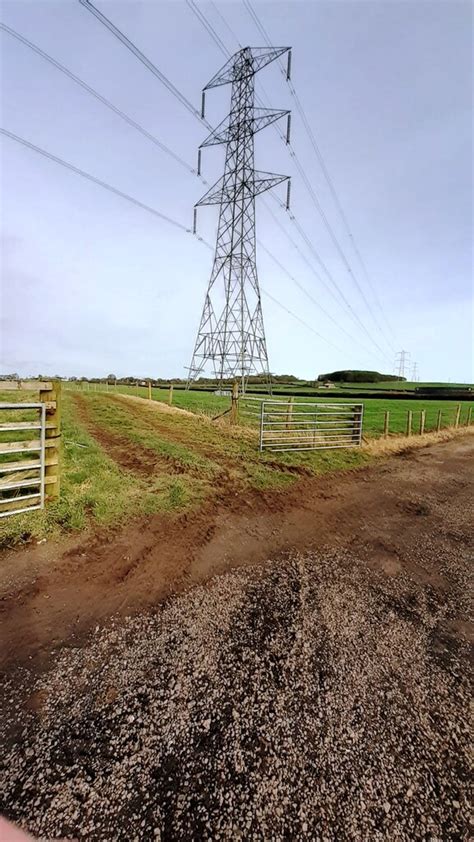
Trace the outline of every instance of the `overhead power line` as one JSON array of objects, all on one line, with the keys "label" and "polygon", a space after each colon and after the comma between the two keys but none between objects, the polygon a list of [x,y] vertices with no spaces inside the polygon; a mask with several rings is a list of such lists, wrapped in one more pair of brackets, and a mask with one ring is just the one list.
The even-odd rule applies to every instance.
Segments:
[{"label": "overhead power line", "polygon": [[222,53],[228,58],[228,51],[221,39],[204,14],[198,8],[193,0],[185,0],[188,6],[211,36]]},{"label": "overhead power line", "polygon": [[[0,22],[1,29],[37,54],[85,90],[103,104],[119,116],[132,127],[139,131],[161,149],[175,159],[181,166],[194,175],[198,175],[196,170],[192,166],[177,155],[157,138],[137,123],[83,80],[55,59],[15,30]],[[335,319],[319,304],[315,300],[304,286],[295,278],[288,271],[264,245],[259,242],[261,246],[287,276],[291,278],[293,281],[308,298],[339,327]],[[284,230],[277,218],[268,208],[276,223]],[[208,182],[203,177],[199,176],[207,186]]]},{"label": "overhead power line", "polygon": [[200,113],[187,98],[138,48],[113,23],[88,0],[79,0],[79,2],[113,33],[135,57],[139,59],[161,82],[169,91],[192,115],[200,119]]},{"label": "overhead power line", "polygon": [[184,225],[152,207],[136,199],[96,177],[55,155],[37,146],[25,139],[1,127],[0,128],[0,133],[7,137],[64,167],[116,195],[124,199],[145,210],[173,226],[187,233],[192,233],[191,230]]},{"label": "overhead power line", "polygon": [[138,131],[168,155],[170,156],[190,173],[197,175],[196,169],[190,164],[183,159],[154,135],[130,117],[101,94],[79,77],[32,42],[28,40],[18,32],[12,28],[0,22],[0,29],[22,43],[80,86],[123,120],[129,125]]},{"label": "overhead power line", "polygon": [[[381,347],[368,330],[332,276],[294,214],[290,214],[290,217],[321,267],[351,315],[377,349],[380,354],[390,361],[389,355]],[[353,277],[363,297],[363,292],[358,283],[357,279],[353,275],[352,270],[333,233],[328,220],[318,200],[310,182],[293,149],[292,156],[299,172],[328,229],[332,235],[333,241],[339,251],[341,257],[345,263],[346,267]],[[203,11],[198,8],[193,0],[186,0],[187,4],[196,16],[226,58],[230,58],[230,53],[220,37],[212,26]],[[285,136],[277,125],[273,124],[281,139],[286,142]],[[266,36],[264,36],[268,46],[272,46]],[[290,273],[283,267],[281,268],[291,277]],[[268,202],[263,201],[269,211]],[[256,95],[257,100],[264,102]],[[235,33],[232,34],[237,41]],[[272,258],[272,253],[268,252]],[[221,14],[221,18],[225,21]],[[323,280],[317,275],[321,281]]]},{"label": "overhead power line", "polygon": [[[73,165],[61,158],[35,145],[23,138],[5,129],[0,127],[1,134],[67,169],[110,192],[176,227],[186,233],[192,234],[191,229],[154,208],[129,195],[87,172]],[[287,313],[326,343],[337,348],[334,344],[316,331],[303,319],[290,310],[275,297],[261,287],[262,292]],[[196,239],[213,252],[213,246],[203,238],[197,235]]]},{"label": "overhead power line", "polygon": [[262,292],[269,298],[277,304],[286,312],[312,332],[324,341],[342,353],[345,353],[339,347],[332,342],[326,339],[311,326],[300,317],[294,313],[279,301],[275,297],[262,287],[261,288]]},{"label": "overhead power line", "polygon": [[[323,312],[327,318],[353,342],[357,343],[364,351],[370,355],[374,355],[373,351],[365,346],[355,337],[344,328],[308,290],[286,268],[258,239],[257,241],[259,247],[264,250],[279,267],[295,284],[315,306]],[[323,281],[317,274],[312,266],[298,246],[290,237],[290,240],[311,271],[314,271],[319,280]],[[286,230],[271,209],[267,206],[268,211],[272,217],[275,223],[283,233],[287,234]]]},{"label": "overhead power line", "polygon": [[[343,302],[355,318],[358,324],[364,331],[372,342],[376,345],[380,353],[389,359],[381,347],[375,341],[349,303],[338,286],[333,280],[329,272],[300,226],[295,220],[300,233],[303,237],[323,269],[341,297]],[[210,23],[203,12],[198,8],[193,0],[186,0],[186,3],[193,12],[219,48],[226,58],[230,58],[230,53],[220,37]],[[303,292],[333,323],[345,333],[355,342],[354,338],[343,328],[338,323],[312,296],[293,276],[272,253],[259,240],[259,245],[281,269]],[[264,203],[275,221],[277,221],[275,216],[269,207],[267,202],[264,199]],[[281,138],[285,141],[287,140],[280,129],[277,130]],[[301,168],[301,174],[306,177],[304,172]],[[321,207],[320,212],[324,213]],[[371,350],[367,353],[372,354]],[[316,276],[321,280],[320,276]],[[315,200],[318,201],[315,195]],[[272,46],[267,42],[270,47]]]},{"label": "overhead power line", "polygon": [[[285,69],[280,60],[279,65],[282,73],[286,79],[291,93],[307,134],[323,173],[346,232],[350,240],[364,275],[374,297],[375,302],[388,328],[393,336],[393,331],[382,307],[375,286],[372,281],[351,229],[334,184],[326,165],[312,128],[300,99],[292,82],[288,77]],[[262,36],[269,46],[271,41],[250,0],[243,0],[244,5]]]},{"label": "overhead power line", "polygon": [[217,5],[214,0],[210,0],[210,3],[213,8],[215,12],[222,22],[230,34],[235,40],[239,48],[243,47],[234,30],[230,26],[220,11]]},{"label": "overhead power line", "polygon": [[[314,298],[304,285],[299,282],[285,267],[262,243],[257,241],[259,246],[273,261],[280,269],[285,274],[289,277],[292,281],[314,305],[319,309],[343,332],[353,341],[357,341],[341,326],[340,326],[327,310]],[[329,343],[338,350],[342,350],[338,346],[333,343]],[[371,355],[372,352],[364,347],[364,350]],[[318,332],[313,329],[313,332],[317,333]]]},{"label": "overhead power line", "polygon": [[[129,49],[159,79],[172,94],[178,98],[192,114],[212,132],[213,127],[194,107],[190,102],[170,81],[119,29],[88,0],[78,0],[84,7],[93,13],[98,20]],[[211,25],[205,26],[204,20],[205,16],[203,12],[196,7],[194,3],[188,4],[221,51],[224,50],[228,56],[229,52]],[[356,314],[356,320],[363,328],[373,345],[382,356],[390,359],[363,324]],[[344,295],[324,265],[322,264],[331,281],[344,301]],[[354,317],[356,311],[348,304],[350,316]],[[313,253],[317,253],[313,246]]]}]

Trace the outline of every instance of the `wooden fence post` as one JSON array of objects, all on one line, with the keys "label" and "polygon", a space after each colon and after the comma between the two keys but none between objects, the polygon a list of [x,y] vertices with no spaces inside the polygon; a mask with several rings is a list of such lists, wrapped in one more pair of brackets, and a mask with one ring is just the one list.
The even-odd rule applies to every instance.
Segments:
[{"label": "wooden fence post", "polygon": [[361,445],[362,439],[362,427],[363,409],[363,405],[356,405],[353,412],[353,425],[352,442],[357,445]]},{"label": "wooden fence post", "polygon": [[294,397],[295,396],[290,396],[288,400],[287,412],[286,421],[286,427],[287,429],[291,429],[293,411]]},{"label": "wooden fence post", "polygon": [[442,410],[440,409],[438,410],[437,423],[437,431],[438,433],[441,429],[442,419]]},{"label": "wooden fence post", "polygon": [[424,409],[420,411],[420,427],[419,432],[421,436],[424,433],[425,425],[425,418],[426,412]]},{"label": "wooden fence post", "polygon": [[172,405],[173,401],[173,384],[170,384],[169,391],[169,395],[168,402],[170,406]]},{"label": "wooden fence post", "polygon": [[45,491],[48,499],[58,499],[60,492],[61,425],[61,381],[56,380],[52,382],[52,390],[39,389],[39,399],[41,403],[46,403],[46,418],[47,428],[45,432],[46,439],[45,462]]},{"label": "wooden fence post", "polygon": [[387,438],[389,434],[389,427],[390,411],[386,409],[384,419],[384,438]]},{"label": "wooden fence post", "polygon": [[455,425],[454,423],[455,428],[458,428],[459,424],[461,409],[461,404],[458,404],[456,408],[455,421]]},{"label": "wooden fence post", "polygon": [[152,399],[151,382],[152,381],[148,381],[148,399],[150,400]]},{"label": "wooden fence post", "polygon": [[406,434],[407,437],[410,437],[412,433],[412,427],[413,411],[408,409],[407,413],[407,417]]},{"label": "wooden fence post", "polygon": [[238,422],[238,406],[239,392],[238,381],[234,381],[232,388],[231,406],[230,419],[230,423],[235,426]]},{"label": "wooden fence post", "polygon": [[471,421],[472,407],[469,407],[467,412],[466,425],[467,426],[471,425]]}]

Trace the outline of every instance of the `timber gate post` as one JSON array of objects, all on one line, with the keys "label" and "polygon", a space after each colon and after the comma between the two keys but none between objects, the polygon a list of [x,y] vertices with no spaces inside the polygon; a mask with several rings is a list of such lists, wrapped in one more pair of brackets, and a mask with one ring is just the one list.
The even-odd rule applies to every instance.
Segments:
[{"label": "timber gate post", "polygon": [[61,453],[61,381],[55,380],[51,382],[51,389],[45,389],[40,386],[39,397],[40,402],[46,404],[46,426],[45,437],[46,441],[45,466],[45,482],[47,499],[57,499],[60,493]]},{"label": "timber gate post", "polygon": [[360,445],[362,440],[362,430],[363,408],[363,404],[355,405],[353,413],[353,429],[352,440],[354,444]]}]

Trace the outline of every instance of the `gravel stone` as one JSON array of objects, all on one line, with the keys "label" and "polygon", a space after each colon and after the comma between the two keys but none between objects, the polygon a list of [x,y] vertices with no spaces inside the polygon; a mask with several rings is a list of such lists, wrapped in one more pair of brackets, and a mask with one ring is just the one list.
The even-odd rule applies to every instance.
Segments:
[{"label": "gravel stone", "polygon": [[[389,577],[347,550],[296,554],[252,568],[229,572],[168,601],[154,613],[114,621],[94,631],[85,645],[60,650],[55,663],[39,677],[26,670],[5,682],[3,812],[38,837],[113,842],[136,840],[355,840],[401,842],[464,839],[469,818],[469,760],[467,644],[450,630],[455,619],[464,616],[468,606],[469,556],[466,545],[440,560],[453,585],[448,590],[414,580],[405,571]],[[419,543],[412,551],[428,564],[430,548]],[[42,701],[37,710],[23,701],[33,697]]]}]

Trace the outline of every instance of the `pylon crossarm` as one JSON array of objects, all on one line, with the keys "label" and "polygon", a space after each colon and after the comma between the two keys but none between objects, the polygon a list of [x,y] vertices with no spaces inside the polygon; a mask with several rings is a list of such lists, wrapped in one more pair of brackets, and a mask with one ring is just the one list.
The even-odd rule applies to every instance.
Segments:
[{"label": "pylon crossarm", "polygon": [[255,176],[254,185],[255,195],[258,195],[263,192],[274,187],[283,182],[289,180],[289,176],[273,174],[269,173],[255,172]]},{"label": "pylon crossarm", "polygon": [[[264,128],[282,117],[289,115],[289,110],[276,110],[261,108],[254,108],[253,120],[249,121],[250,125],[250,129],[254,135]],[[227,143],[236,136],[237,128],[231,128],[228,124],[228,118],[225,118],[216,128],[201,144],[200,148]]]},{"label": "pylon crossarm", "polygon": [[[252,75],[277,58],[289,50],[291,47],[267,48],[269,47],[257,48],[245,47],[229,59],[226,63],[205,86],[204,90],[238,81],[244,75]],[[243,59],[241,62],[236,62],[236,58],[242,55]]]}]

